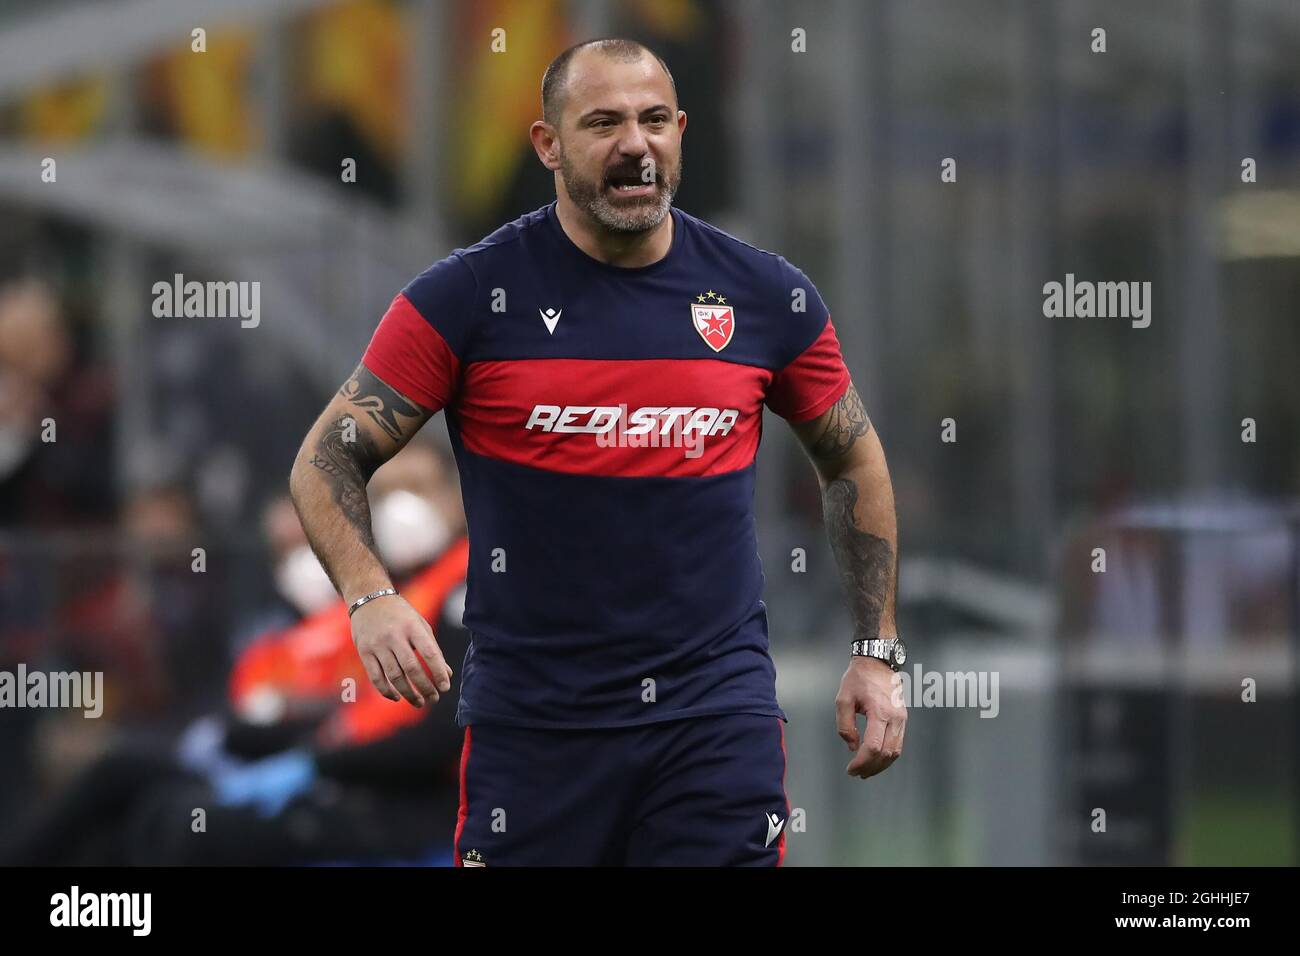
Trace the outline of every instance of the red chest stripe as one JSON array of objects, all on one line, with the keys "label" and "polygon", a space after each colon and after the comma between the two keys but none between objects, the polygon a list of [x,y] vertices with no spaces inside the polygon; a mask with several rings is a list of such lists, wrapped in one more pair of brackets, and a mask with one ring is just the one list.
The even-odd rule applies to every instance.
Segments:
[{"label": "red chest stripe", "polygon": [[713,359],[615,360],[533,359],[468,364],[455,411],[465,447],[474,453],[522,465],[565,473],[630,477],[700,477],[738,470],[752,464],[759,444],[762,402],[773,373],[767,370]]}]

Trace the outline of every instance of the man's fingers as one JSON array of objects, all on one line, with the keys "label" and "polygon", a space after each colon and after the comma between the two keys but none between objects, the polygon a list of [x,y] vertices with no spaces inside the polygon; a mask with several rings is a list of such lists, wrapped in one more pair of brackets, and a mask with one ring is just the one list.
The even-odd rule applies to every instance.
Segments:
[{"label": "man's fingers", "polygon": [[[861,750],[845,770],[851,775],[866,779],[885,770],[901,755],[906,723],[905,713],[901,716],[868,718],[869,729]],[[870,729],[873,723],[878,727],[884,727],[883,735],[879,743],[875,743],[875,736]]]},{"label": "man's fingers", "polygon": [[889,731],[887,731],[885,740],[878,751],[873,752],[858,770],[857,775],[864,779],[882,772],[890,767],[901,753],[899,749],[890,746],[889,737],[895,724],[891,722]]},{"label": "man's fingers", "polygon": [[846,743],[851,751],[857,751],[859,743],[859,738],[856,718],[857,712],[852,700],[845,697],[836,697],[835,705],[837,732]]},{"label": "man's fingers", "polygon": [[398,600],[391,604],[382,602],[367,609],[353,622],[353,639],[373,684],[389,700],[405,699],[413,706],[419,708],[427,702],[438,702],[441,691],[450,690],[451,670],[441,652],[428,621],[406,602]]},{"label": "man's fingers", "polygon": [[866,730],[864,736],[864,746],[876,752],[880,752],[884,741],[889,719],[883,714],[877,712],[868,715]]},{"label": "man's fingers", "polygon": [[398,659],[390,648],[384,648],[382,661],[385,673],[392,685],[402,697],[415,707],[421,707],[424,699],[413,688],[408,680]]},{"label": "man's fingers", "polygon": [[886,720],[881,716],[868,714],[866,730],[860,747],[846,769],[850,775],[866,777],[873,775],[885,767],[881,765],[881,753],[887,727]]},{"label": "man's fingers", "polygon": [[883,759],[880,752],[872,749],[865,743],[846,768],[848,775],[866,779],[882,771],[888,765]]},{"label": "man's fingers", "polygon": [[411,642],[414,648],[419,654],[439,691],[445,692],[449,690],[452,670],[446,661],[431,631],[421,631],[412,637]]},{"label": "man's fingers", "polygon": [[362,654],[361,659],[366,672],[373,685],[385,698],[395,701],[400,700],[400,696],[390,683],[383,669],[375,655],[371,654]]},{"label": "man's fingers", "polygon": [[882,751],[891,763],[901,755],[906,724],[906,718],[901,719],[891,719],[882,746]]},{"label": "man's fingers", "polygon": [[879,759],[879,750],[873,750],[865,740],[846,768],[846,774],[864,778],[873,775],[877,770],[876,765]]},{"label": "man's fingers", "polygon": [[408,641],[397,645],[394,649],[394,654],[406,677],[409,684],[413,687],[425,698],[436,701],[439,695],[434,681],[426,670],[419,656]]}]

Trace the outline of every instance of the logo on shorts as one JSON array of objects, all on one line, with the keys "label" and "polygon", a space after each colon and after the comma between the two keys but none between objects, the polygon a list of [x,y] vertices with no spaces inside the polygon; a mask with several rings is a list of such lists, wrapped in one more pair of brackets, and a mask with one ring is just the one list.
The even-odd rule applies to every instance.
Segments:
[{"label": "logo on shorts", "polygon": [[781,832],[784,826],[785,820],[775,813],[765,814],[767,825],[767,837],[765,843],[765,847],[770,847],[773,841]]},{"label": "logo on shorts", "polygon": [[462,862],[462,867],[485,867],[486,865],[480,852],[476,849],[471,849],[464,856]]},{"label": "logo on shorts", "polygon": [[696,302],[691,305],[693,325],[704,341],[713,351],[720,352],[732,339],[735,326],[735,312],[722,295],[710,290],[697,296]]}]

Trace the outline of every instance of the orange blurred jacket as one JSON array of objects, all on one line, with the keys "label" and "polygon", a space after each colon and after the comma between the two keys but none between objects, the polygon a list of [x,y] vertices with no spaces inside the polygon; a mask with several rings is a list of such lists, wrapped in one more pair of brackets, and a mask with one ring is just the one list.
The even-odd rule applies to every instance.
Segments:
[{"label": "orange blurred jacket", "polygon": [[[330,711],[317,731],[319,745],[328,747],[355,746],[383,738],[402,727],[419,721],[427,711],[384,698],[371,684],[353,644],[346,605],[341,601],[291,626],[260,637],[241,654],[232,671],[228,692],[235,712],[248,719],[270,700],[281,715],[308,708],[324,708]],[[432,564],[409,579],[401,589],[403,598],[436,628],[450,594],[465,581],[469,542],[464,536],[452,544]],[[343,707],[344,680],[354,680],[355,700]]]}]

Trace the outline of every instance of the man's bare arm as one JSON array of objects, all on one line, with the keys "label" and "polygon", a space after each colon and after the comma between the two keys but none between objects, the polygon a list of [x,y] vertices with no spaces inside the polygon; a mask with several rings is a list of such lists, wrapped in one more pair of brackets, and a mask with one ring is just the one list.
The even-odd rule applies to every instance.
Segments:
[{"label": "man's bare arm", "polygon": [[[376,550],[372,529],[367,484],[376,470],[400,451],[432,414],[383,382],[363,365],[359,365],[312,426],[299,450],[290,475],[291,496],[310,545],[346,603],[393,586]],[[358,608],[352,620],[354,642],[373,684],[390,699],[404,698],[417,707],[427,698],[435,701],[449,685],[450,673],[427,622],[401,598],[388,596]],[[430,666],[421,667],[420,657]]]},{"label": "man's bare arm", "polygon": [[290,475],[290,491],[309,542],[338,591],[348,603],[376,590],[392,585],[376,553],[366,487],[373,473],[403,447],[432,414],[393,390],[360,364],[320,415],[303,442]]},{"label": "man's bare arm", "polygon": [[883,449],[852,383],[842,398],[821,417],[793,427],[816,467],[822,486],[825,524],[849,602],[855,626],[854,640],[895,636],[895,605],[897,570],[897,530],[893,494]]},{"label": "man's bare arm", "polygon": [[[853,383],[831,409],[814,420],[792,426],[816,468],[822,488],[825,524],[854,622],[854,640],[896,637],[895,614],[897,579],[897,527],[892,488],[884,452]],[[845,772],[865,779],[886,769],[901,753],[907,714],[895,691],[896,677],[887,663],[873,658],[853,657],[842,678],[835,702],[837,732],[855,754]],[[865,733],[859,734],[856,714],[867,716]]]}]

